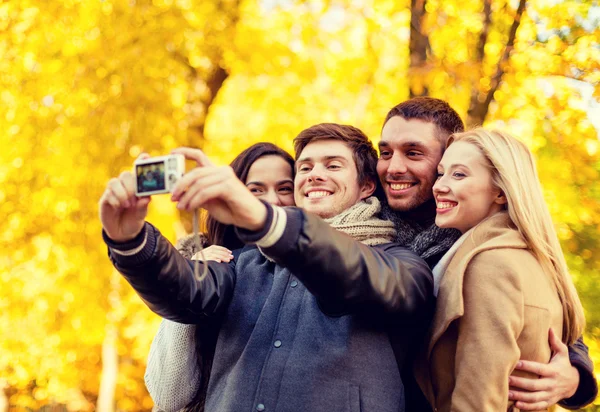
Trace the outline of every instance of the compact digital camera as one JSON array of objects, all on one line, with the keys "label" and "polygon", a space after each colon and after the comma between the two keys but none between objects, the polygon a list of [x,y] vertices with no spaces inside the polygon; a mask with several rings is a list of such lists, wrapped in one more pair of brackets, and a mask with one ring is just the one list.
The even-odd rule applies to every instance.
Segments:
[{"label": "compact digital camera", "polygon": [[158,194],[171,193],[178,180],[182,177],[185,172],[185,157],[180,154],[172,154],[170,155],[154,157],[140,160],[136,160],[134,164],[135,174],[137,180],[136,191],[136,196],[148,196]]}]

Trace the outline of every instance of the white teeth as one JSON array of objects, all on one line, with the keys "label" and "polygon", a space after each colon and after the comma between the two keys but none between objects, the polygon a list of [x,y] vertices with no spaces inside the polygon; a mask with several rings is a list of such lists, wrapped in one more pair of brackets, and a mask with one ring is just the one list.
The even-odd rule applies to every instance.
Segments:
[{"label": "white teeth", "polygon": [[437,208],[440,209],[448,209],[453,207],[457,205],[456,203],[452,202],[440,202],[438,203],[437,204]]},{"label": "white teeth", "polygon": [[311,192],[310,192],[306,195],[310,198],[319,198],[328,196],[332,193],[330,193],[326,191],[313,191]]},{"label": "white teeth", "polygon": [[390,186],[392,190],[402,190],[410,188],[410,187],[414,185],[411,183],[390,183]]}]

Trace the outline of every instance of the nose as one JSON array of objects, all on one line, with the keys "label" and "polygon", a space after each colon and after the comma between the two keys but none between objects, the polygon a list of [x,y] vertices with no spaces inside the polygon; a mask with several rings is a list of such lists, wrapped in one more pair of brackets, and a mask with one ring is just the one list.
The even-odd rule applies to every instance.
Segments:
[{"label": "nose", "polygon": [[276,195],[278,194],[273,190],[268,190],[268,192],[264,195],[263,196],[263,200],[264,200],[273,205],[279,206],[283,206],[282,205],[280,198]]},{"label": "nose", "polygon": [[434,195],[437,194],[442,193],[446,193],[450,190],[449,189],[445,182],[444,177],[445,176],[441,176],[441,177],[437,179],[433,186],[433,191]]},{"label": "nose", "polygon": [[407,163],[406,159],[402,155],[398,153],[394,153],[391,158],[388,167],[387,174],[404,174],[408,172]]},{"label": "nose", "polygon": [[326,180],[325,173],[326,170],[324,166],[317,164],[313,166],[313,167],[307,175],[307,180],[310,182],[320,181],[324,181]]}]

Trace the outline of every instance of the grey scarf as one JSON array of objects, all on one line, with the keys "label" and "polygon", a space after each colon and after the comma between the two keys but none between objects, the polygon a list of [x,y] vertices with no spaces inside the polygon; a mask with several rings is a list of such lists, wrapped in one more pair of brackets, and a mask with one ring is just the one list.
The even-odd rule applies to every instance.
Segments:
[{"label": "grey scarf", "polygon": [[440,228],[435,225],[434,219],[422,225],[414,221],[408,220],[399,213],[392,210],[386,202],[384,202],[381,215],[383,219],[390,220],[394,224],[396,231],[394,242],[406,247],[414,252],[424,259],[440,254],[442,254],[449,250],[454,243],[462,234],[456,229],[444,229]]}]

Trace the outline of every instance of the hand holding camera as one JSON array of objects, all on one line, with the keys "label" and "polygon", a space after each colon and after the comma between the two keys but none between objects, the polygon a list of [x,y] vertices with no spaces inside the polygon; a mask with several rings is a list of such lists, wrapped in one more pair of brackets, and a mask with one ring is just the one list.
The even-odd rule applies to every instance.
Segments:
[{"label": "hand holding camera", "polygon": [[177,183],[173,192],[172,199],[178,202],[178,208],[182,210],[194,210],[201,207],[205,209],[217,220],[225,224],[230,224],[250,230],[259,230],[265,225],[267,211],[265,207],[237,177],[230,166],[215,166],[201,150],[190,148],[180,148],[173,151],[174,154],[182,154],[188,159],[196,161],[198,167],[185,174],[181,180]]},{"label": "hand holding camera", "polygon": [[[120,174],[118,178],[113,178],[109,181],[105,190],[99,201],[99,207],[100,219],[104,230],[111,239],[118,242],[125,242],[134,238],[140,233],[143,228],[147,212],[148,205],[151,199],[149,196],[143,197],[136,196],[136,176],[131,172],[127,171]],[[146,154],[142,154],[139,159],[146,159],[150,157]]]},{"label": "hand holding camera", "polygon": [[[106,234],[114,241],[125,242],[136,237],[143,228],[151,195],[157,194],[172,193],[172,200],[178,202],[177,208],[192,211],[201,207],[205,209],[218,221],[251,230],[262,229],[266,220],[266,208],[246,187],[237,177],[229,166],[216,167],[201,150],[189,148],[178,148],[170,155],[151,158],[146,154],[141,155],[134,164],[134,172],[124,172],[117,178],[111,179],[99,202],[100,218]],[[196,161],[198,166],[185,174],[185,158]]]}]

